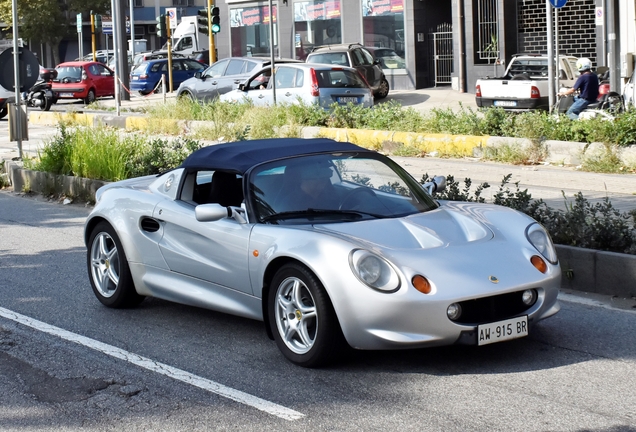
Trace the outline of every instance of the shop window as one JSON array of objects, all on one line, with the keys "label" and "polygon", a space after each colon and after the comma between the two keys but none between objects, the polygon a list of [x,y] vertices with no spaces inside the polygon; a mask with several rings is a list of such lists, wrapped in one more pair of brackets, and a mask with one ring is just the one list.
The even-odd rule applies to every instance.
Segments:
[{"label": "shop window", "polygon": [[406,64],[405,59],[404,22],[404,0],[362,0],[362,7],[364,37],[363,44],[380,63],[387,74],[399,70],[404,71]]},{"label": "shop window", "polygon": [[295,53],[297,59],[305,60],[308,54],[313,48],[317,46],[342,43],[341,28],[341,17],[340,0],[314,0],[312,1],[298,1],[294,3]]},{"label": "shop window", "polygon": [[[269,34],[270,12],[268,6],[256,6],[252,7],[234,8],[230,9],[230,30],[232,52],[232,56],[264,56],[271,55]],[[278,55],[277,24],[277,9],[275,5],[273,8],[273,23],[274,47],[275,55]]]},{"label": "shop window", "polygon": [[497,14],[498,16],[498,0],[477,0],[473,2],[475,25],[476,32],[474,32],[475,60],[475,64],[486,64],[495,63],[499,57]]}]

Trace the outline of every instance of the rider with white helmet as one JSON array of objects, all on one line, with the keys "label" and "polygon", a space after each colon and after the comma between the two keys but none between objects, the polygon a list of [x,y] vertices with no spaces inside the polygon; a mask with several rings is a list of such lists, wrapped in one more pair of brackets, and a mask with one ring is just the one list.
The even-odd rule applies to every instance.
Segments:
[{"label": "rider with white helmet", "polygon": [[572,94],[578,90],[580,94],[574,98],[574,102],[566,113],[569,117],[575,120],[578,119],[580,113],[591,103],[597,100],[599,93],[599,81],[597,75],[591,72],[592,62],[587,58],[579,58],[576,63],[576,67],[580,73],[580,75],[573,87],[557,94],[563,96]]}]

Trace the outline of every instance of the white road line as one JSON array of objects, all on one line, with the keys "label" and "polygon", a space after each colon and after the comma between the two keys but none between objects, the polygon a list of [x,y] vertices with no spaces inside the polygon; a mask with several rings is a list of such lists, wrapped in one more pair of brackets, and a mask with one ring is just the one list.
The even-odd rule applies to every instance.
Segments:
[{"label": "white road line", "polygon": [[619,308],[612,306],[597,300],[592,299],[564,293],[560,292],[557,299],[572,303],[575,303],[588,306],[593,306],[610,310],[624,312],[632,314],[636,314],[636,310],[632,310]]},{"label": "white road line", "polygon": [[53,335],[128,362],[146,369],[172,378],[235,401],[255,408],[286,420],[296,420],[302,418],[304,414],[235,389],[223,385],[168,365],[160,363],[124,350],[65,330],[0,307],[0,316],[48,334]]}]

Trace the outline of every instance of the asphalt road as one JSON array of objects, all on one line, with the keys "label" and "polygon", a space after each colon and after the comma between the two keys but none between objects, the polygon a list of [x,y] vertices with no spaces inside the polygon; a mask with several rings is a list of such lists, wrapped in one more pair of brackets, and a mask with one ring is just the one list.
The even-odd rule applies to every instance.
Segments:
[{"label": "asphalt road", "polygon": [[430,431],[636,431],[636,312],[633,301],[621,305],[603,297],[591,299],[568,293],[561,293],[562,310],[555,316],[540,323],[527,338],[481,347],[454,347],[385,352],[349,352],[340,364],[327,369],[307,370],[288,363],[265,334],[262,323],[149,298],[134,310],[112,310],[104,307],[94,298],[87,278],[82,230],[88,208],[21,197],[0,191],[0,430],[160,430],[165,431],[220,430],[407,430]]}]

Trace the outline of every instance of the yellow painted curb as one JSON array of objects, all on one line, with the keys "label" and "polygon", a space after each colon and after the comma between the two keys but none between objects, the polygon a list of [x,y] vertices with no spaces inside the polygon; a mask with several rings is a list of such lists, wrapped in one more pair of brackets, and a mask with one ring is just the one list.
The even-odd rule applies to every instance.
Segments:
[{"label": "yellow painted curb", "polygon": [[473,156],[473,148],[481,148],[486,147],[489,136],[452,135],[448,134],[429,134],[409,132],[400,132],[354,129],[320,128],[319,136],[334,139],[338,141],[348,141],[366,148],[377,150],[381,150],[388,142],[399,143],[422,152],[429,153],[436,151],[442,156],[446,155],[461,156]]},{"label": "yellow painted curb", "polygon": [[95,114],[68,112],[63,113],[61,112],[39,112],[31,111],[29,114],[29,122],[35,124],[55,126],[62,122],[67,123],[73,123],[88,126],[93,126],[96,116]]}]

